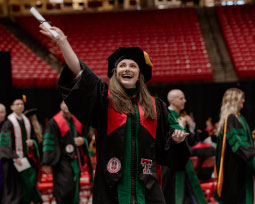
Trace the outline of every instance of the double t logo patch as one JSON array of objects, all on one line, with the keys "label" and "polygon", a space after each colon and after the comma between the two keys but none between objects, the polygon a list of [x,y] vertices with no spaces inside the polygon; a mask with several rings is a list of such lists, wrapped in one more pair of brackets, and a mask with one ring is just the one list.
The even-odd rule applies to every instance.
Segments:
[{"label": "double t logo patch", "polygon": [[141,158],[141,164],[143,168],[143,174],[151,174],[151,172],[152,160],[148,159]]}]

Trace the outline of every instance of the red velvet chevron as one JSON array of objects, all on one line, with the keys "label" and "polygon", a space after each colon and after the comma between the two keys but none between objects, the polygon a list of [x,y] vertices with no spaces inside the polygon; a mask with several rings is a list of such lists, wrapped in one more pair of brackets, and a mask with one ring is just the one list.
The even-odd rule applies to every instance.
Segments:
[{"label": "red velvet chevron", "polygon": [[[61,136],[64,137],[67,132],[68,132],[70,128],[66,120],[60,111],[59,113],[58,113],[53,117],[57,124],[61,133]],[[79,134],[83,133],[82,132],[82,125],[75,116],[72,116],[72,120],[73,119],[76,130],[78,133]]]}]

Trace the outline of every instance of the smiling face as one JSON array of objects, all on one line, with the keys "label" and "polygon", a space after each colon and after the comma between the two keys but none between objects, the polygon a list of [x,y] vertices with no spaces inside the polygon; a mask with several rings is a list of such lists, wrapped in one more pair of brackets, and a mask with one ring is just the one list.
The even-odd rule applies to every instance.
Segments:
[{"label": "smiling face", "polygon": [[139,75],[139,67],[137,63],[133,60],[129,59],[124,59],[118,63],[116,70],[116,74],[117,78],[120,83],[125,88],[136,88],[136,82],[138,81]]}]

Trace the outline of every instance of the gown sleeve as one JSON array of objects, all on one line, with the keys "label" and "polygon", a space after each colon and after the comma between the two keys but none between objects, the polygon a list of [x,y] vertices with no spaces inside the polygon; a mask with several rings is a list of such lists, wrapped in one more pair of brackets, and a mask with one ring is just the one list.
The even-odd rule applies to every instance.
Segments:
[{"label": "gown sleeve", "polygon": [[252,145],[248,134],[245,130],[238,118],[233,114],[230,114],[227,121],[227,136],[226,134],[228,144],[229,144],[232,151],[235,154],[242,160],[245,162],[249,161],[253,159],[255,155],[255,149]]},{"label": "gown sleeve", "polygon": [[82,69],[82,73],[77,79],[73,79],[73,76],[68,66],[65,66],[61,74],[58,85],[62,93],[63,98],[65,101],[71,113],[73,114],[84,124],[97,128],[100,122],[101,117],[104,112],[103,108],[107,102],[108,86],[90,69],[82,62],[80,60],[80,64]]},{"label": "gown sleeve", "polygon": [[190,150],[186,140],[178,144],[173,141],[171,137],[174,131],[173,127],[176,129],[180,129],[178,125],[179,124],[171,124],[169,118],[172,118],[171,113],[169,112],[165,103],[159,99],[157,99],[158,124],[157,127],[156,148],[156,154],[157,160],[159,164],[167,166],[174,169],[179,170],[184,169],[187,162],[190,154]]},{"label": "gown sleeve", "polygon": [[60,158],[61,151],[59,143],[58,135],[60,134],[59,131],[58,127],[56,123],[52,118],[48,123],[47,128],[46,126],[45,132],[43,136],[42,149],[43,154],[42,165],[48,165],[53,166],[57,164]]},{"label": "gown sleeve", "polygon": [[13,128],[12,124],[8,119],[4,124],[1,130],[0,135],[0,160],[6,159],[8,160],[16,158],[18,158],[17,154],[16,153],[13,149],[12,144],[13,143],[12,138],[14,138],[13,135]]}]

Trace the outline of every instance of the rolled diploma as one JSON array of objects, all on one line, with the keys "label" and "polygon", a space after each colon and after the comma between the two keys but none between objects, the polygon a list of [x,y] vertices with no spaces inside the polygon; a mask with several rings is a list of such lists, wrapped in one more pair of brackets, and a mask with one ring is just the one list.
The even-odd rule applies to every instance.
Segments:
[{"label": "rolled diploma", "polygon": [[59,38],[59,34],[54,30],[50,29],[51,27],[51,26],[43,17],[33,6],[30,10],[30,12],[39,22],[43,24],[44,27],[48,30],[49,30],[49,31],[54,38],[57,39]]}]

